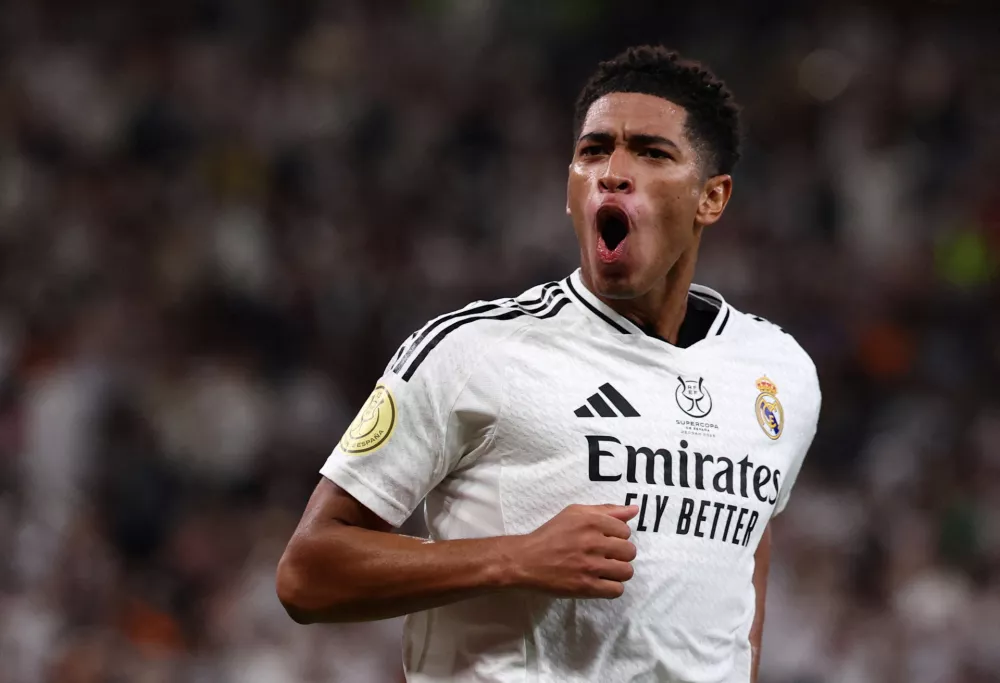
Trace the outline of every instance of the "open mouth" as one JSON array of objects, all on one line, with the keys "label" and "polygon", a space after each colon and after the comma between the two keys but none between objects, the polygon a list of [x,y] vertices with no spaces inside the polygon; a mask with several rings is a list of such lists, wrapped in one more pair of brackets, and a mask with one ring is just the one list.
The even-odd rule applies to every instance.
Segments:
[{"label": "open mouth", "polygon": [[616,206],[605,206],[598,211],[596,217],[596,223],[599,236],[598,248],[602,259],[609,262],[615,260],[621,255],[629,230],[629,219],[624,210]]}]

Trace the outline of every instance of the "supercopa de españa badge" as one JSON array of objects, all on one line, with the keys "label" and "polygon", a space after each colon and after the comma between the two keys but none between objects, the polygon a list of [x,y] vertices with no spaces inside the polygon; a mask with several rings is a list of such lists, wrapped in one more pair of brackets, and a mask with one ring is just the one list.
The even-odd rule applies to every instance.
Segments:
[{"label": "supercopa de espa\u00f1a badge", "polygon": [[755,410],[758,422],[766,435],[772,440],[776,440],[781,436],[784,426],[784,419],[783,408],[776,395],[778,391],[777,386],[766,377],[761,377],[755,382],[759,393],[755,401]]},{"label": "supercopa de espa\u00f1a badge", "polygon": [[347,429],[339,443],[340,450],[346,454],[355,455],[364,455],[372,452],[381,446],[391,437],[396,421],[396,409],[394,399],[388,387],[381,383],[376,386],[363,407]]}]

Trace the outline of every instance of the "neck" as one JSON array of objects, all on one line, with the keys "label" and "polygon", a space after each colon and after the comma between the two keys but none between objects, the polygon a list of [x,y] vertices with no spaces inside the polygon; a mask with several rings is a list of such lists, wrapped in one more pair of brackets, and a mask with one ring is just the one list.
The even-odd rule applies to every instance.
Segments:
[{"label": "neck", "polygon": [[660,337],[673,344],[677,344],[679,332],[687,310],[688,292],[694,276],[697,253],[696,247],[682,256],[661,280],[657,281],[652,288],[637,297],[625,299],[611,299],[594,292],[593,284],[584,276],[584,284],[604,303],[617,313],[643,329]]}]

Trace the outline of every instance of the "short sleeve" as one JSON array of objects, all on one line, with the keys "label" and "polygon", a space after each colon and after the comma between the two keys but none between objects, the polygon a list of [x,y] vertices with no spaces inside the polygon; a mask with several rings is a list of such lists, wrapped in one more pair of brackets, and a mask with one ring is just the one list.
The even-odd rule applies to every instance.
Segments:
[{"label": "short sleeve", "polygon": [[[502,375],[495,366],[483,363],[483,352],[491,340],[482,334],[489,323],[481,323],[478,330],[464,330],[435,339],[413,335],[395,355],[319,472],[345,490],[373,512],[396,528],[409,517],[429,492],[460,464],[461,459],[486,443],[494,427],[502,392]],[[424,353],[430,340],[435,344]]]},{"label": "short sleeve", "polygon": [[772,516],[776,516],[782,512],[786,506],[807,454],[812,444],[817,430],[822,398],[818,379],[815,368],[810,361],[810,370],[807,375],[808,381],[805,385],[803,407],[804,405],[802,426],[795,433],[797,451],[782,483]]}]

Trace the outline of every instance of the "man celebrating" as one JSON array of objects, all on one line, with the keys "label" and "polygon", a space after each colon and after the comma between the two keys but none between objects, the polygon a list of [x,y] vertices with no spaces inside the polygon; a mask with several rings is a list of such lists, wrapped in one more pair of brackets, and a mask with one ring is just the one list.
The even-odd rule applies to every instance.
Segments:
[{"label": "man celebrating", "polygon": [[[321,471],[323,475],[278,568],[277,593],[291,616],[301,623],[368,620],[408,614],[403,660],[409,681],[646,681],[744,683],[755,681],[770,549],[769,520],[783,508],[815,432],[821,399],[814,364],[790,336],[765,320],[739,312],[714,291],[691,283],[703,230],[720,219],[731,195],[733,167],[739,156],[738,111],[728,90],[708,70],[661,48],[637,47],[601,64],[578,98],[574,124],[576,144],[569,171],[567,207],[580,245],[581,267],[563,280],[538,286],[515,298],[477,303],[431,321],[405,341]],[[423,500],[430,541],[388,533],[406,520]]]}]

